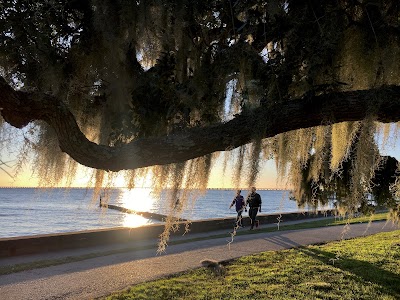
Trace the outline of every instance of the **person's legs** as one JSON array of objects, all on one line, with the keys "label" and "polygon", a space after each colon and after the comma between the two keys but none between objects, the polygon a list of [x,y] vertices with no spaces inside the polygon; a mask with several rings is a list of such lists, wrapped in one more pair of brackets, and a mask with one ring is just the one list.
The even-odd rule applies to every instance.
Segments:
[{"label": "person's legs", "polygon": [[254,218],[254,224],[256,227],[257,229],[258,225],[258,221],[256,217],[258,213],[258,208],[255,209]]},{"label": "person's legs", "polygon": [[253,209],[253,224],[255,227],[256,223],[256,217],[258,212],[258,208],[257,207]]},{"label": "person's legs", "polygon": [[253,229],[254,225],[255,225],[255,221],[258,210],[258,208],[250,208],[249,211],[249,216],[251,220],[251,228],[249,229]]},{"label": "person's legs", "polygon": [[237,212],[237,216],[236,223],[237,226],[243,227],[242,220],[242,210],[241,210]]}]

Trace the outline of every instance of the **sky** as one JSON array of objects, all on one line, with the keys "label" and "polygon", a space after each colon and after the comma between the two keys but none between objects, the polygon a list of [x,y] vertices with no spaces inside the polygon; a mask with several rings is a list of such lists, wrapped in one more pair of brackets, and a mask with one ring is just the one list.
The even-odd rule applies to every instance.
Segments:
[{"label": "sky", "polygon": [[[8,174],[14,175],[17,161],[16,157],[21,147],[23,140],[23,131],[17,129],[11,128],[14,133],[10,136],[0,135],[0,157],[2,162],[7,162],[7,165],[0,165],[0,187],[35,187],[39,186],[39,180],[35,176],[29,161],[23,166],[17,176],[13,178]],[[220,155],[214,163],[209,179],[208,188],[234,188],[233,183],[233,171],[227,167],[223,173],[223,155]],[[259,188],[278,188],[285,187],[277,181],[277,176],[275,168],[275,163],[272,159],[268,161],[262,161],[260,167],[259,177],[255,184]],[[72,186],[77,187],[87,187],[89,179],[85,171],[79,172]],[[245,171],[241,177],[241,188],[246,185],[247,174]],[[117,186],[125,186],[122,174],[116,181]],[[148,186],[152,185],[148,181],[143,183],[138,183],[138,186]],[[82,167],[82,170],[87,170],[87,167]]]},{"label": "sky", "polygon": [[[38,187],[38,178],[32,176],[32,171],[28,165],[19,173],[19,174],[15,179],[11,178],[8,174],[3,171],[0,171],[0,187]],[[277,182],[277,175],[275,169],[275,161],[271,160],[262,163],[262,167],[260,169],[260,175],[255,185],[259,188],[281,188],[285,187]],[[232,180],[233,176],[232,170],[226,170],[224,174],[222,171],[222,163],[217,161],[217,162],[213,168],[210,175],[208,188],[233,188]],[[77,179],[73,185],[76,186],[86,187],[88,180],[82,172],[82,175],[78,175]],[[123,183],[122,177],[119,181],[117,178],[117,185],[122,187]],[[242,186],[244,186],[246,182],[245,173],[242,178],[243,178]]]},{"label": "sky", "polygon": [[[270,188],[285,189],[289,187],[278,178],[274,160],[261,161],[259,176],[255,184],[257,188]],[[0,169],[0,187],[38,187],[38,179],[34,176],[30,165],[28,164],[22,168],[17,177],[12,178],[4,171]],[[223,168],[222,166],[223,156],[220,156],[214,165],[210,175],[208,188],[235,188],[233,185],[233,169],[227,169],[224,173],[222,172]],[[400,161],[400,138],[393,138],[393,133],[385,147],[382,147],[382,137],[377,136],[377,140],[382,155],[389,155],[394,157]],[[13,145],[7,149],[3,146],[0,152],[2,162],[10,161],[9,165],[12,167],[15,162],[15,155],[18,151],[18,145],[23,141],[19,138],[15,138],[13,141]],[[78,174],[76,181],[71,186],[86,187],[87,185],[88,179],[85,174],[82,172]],[[241,176],[242,180],[241,187],[246,187],[246,171]],[[14,173],[13,168],[9,168],[0,165],[5,170],[12,174]],[[121,176],[117,181],[117,186],[123,186],[124,184]],[[148,186],[149,184],[144,183],[144,186]]]}]

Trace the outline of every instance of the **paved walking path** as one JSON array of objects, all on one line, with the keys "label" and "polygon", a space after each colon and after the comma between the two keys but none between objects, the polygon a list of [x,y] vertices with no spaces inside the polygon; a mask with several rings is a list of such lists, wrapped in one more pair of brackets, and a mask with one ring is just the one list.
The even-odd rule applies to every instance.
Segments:
[{"label": "paved walking path", "polygon": [[[371,224],[356,224],[350,225],[350,230],[345,232],[343,226],[335,226],[311,229],[248,234],[236,236],[233,243],[229,244],[230,236],[224,231],[215,231],[207,235],[226,233],[226,237],[201,240],[168,246],[166,253],[157,256],[155,248],[144,250],[134,250],[127,252],[99,257],[50,267],[26,271],[0,276],[0,299],[36,299],[90,299],[103,296],[141,282],[153,280],[160,277],[200,267],[200,261],[204,259],[211,259],[222,261],[264,251],[285,249],[305,245],[320,243],[354,237],[368,235],[380,232],[396,230],[398,227],[386,222],[375,222]],[[45,254],[5,259],[0,260],[0,265],[13,264],[51,258],[59,258],[69,256],[78,256],[89,252],[110,250],[110,248],[96,248],[66,251],[52,254]],[[190,234],[179,239],[188,239],[207,236],[206,234]],[[155,245],[157,241],[148,241],[138,246],[148,246]],[[242,231],[250,232],[245,227]]]}]

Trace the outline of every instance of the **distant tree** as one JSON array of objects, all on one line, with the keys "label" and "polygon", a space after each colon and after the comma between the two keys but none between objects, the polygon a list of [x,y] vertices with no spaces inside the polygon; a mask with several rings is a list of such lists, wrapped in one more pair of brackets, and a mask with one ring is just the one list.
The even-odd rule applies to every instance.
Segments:
[{"label": "distant tree", "polygon": [[[39,1],[3,0],[0,6],[0,105],[4,121],[18,128],[30,127],[31,138],[25,139],[35,153],[35,168],[45,184],[67,177],[71,179],[75,175],[77,163],[94,169],[94,181],[97,186],[105,184],[115,176],[107,171],[126,170],[127,182],[132,187],[135,178],[151,170],[157,182],[179,189],[186,187],[205,188],[216,153],[234,150],[238,171],[248,165],[248,186],[257,178],[260,159],[275,158],[280,174],[289,177],[296,186],[301,186],[298,176],[304,168],[309,168],[313,179],[324,180],[329,174],[322,163],[322,158],[330,160],[328,165],[332,172],[339,174],[351,143],[353,127],[357,127],[366,139],[359,139],[351,174],[368,180],[377,166],[374,135],[381,127],[390,132],[382,123],[398,122],[400,118],[400,40],[399,1],[315,1],[278,1],[189,1],[151,0],[147,1],[73,0],[53,0]],[[311,158],[313,148],[318,155]]]}]

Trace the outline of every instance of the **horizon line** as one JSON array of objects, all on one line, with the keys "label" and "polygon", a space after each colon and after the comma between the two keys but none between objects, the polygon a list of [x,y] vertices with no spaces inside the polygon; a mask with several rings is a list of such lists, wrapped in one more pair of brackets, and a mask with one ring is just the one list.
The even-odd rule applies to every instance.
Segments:
[{"label": "horizon line", "polygon": [[[67,186],[61,187],[39,187],[41,186],[36,187],[32,186],[0,186],[0,189],[95,189],[95,187],[65,187]],[[250,190],[250,188],[238,188],[231,187],[227,188],[206,188],[206,190],[239,190],[243,191]],[[290,189],[288,188],[283,188],[278,187],[274,188],[257,188],[257,190],[279,190],[290,191]],[[120,187],[112,187],[109,189],[129,189],[128,187],[124,187],[118,186]],[[132,189],[138,188],[147,189],[152,189],[152,187],[133,187]],[[202,189],[191,188],[188,190],[200,190]],[[100,189],[107,189],[107,187],[103,187]],[[166,189],[172,189],[170,188],[163,188]]]}]

